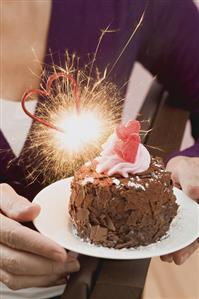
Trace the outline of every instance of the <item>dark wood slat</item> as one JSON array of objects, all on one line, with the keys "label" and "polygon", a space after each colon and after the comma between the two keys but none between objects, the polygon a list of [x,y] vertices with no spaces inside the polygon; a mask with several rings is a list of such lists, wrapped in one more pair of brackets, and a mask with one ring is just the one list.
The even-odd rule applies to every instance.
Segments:
[{"label": "dark wood slat", "polygon": [[117,299],[140,299],[142,295],[142,289],[136,287],[117,284],[107,285],[107,283],[102,283],[104,284],[96,284],[94,291],[94,292],[89,299],[112,299],[110,298]]},{"label": "dark wood slat", "polygon": [[156,113],[156,116],[153,122],[151,131],[148,135],[146,139],[146,144],[152,147],[147,147],[152,155],[161,157],[165,160],[167,159],[168,155],[175,151],[179,150],[182,140],[189,113],[188,111],[176,108],[168,104],[171,100],[166,92],[164,94],[159,105],[159,107]]},{"label": "dark wood slat", "polygon": [[103,260],[100,273],[96,282],[95,287],[91,295],[90,299],[108,299],[112,298],[117,299],[128,299],[132,298],[135,299],[139,299],[142,293],[150,261],[149,259],[143,259],[141,260],[120,261],[112,260]]},{"label": "dark wood slat", "polygon": [[[150,130],[153,125],[161,99],[164,92],[164,90],[162,86],[155,81],[154,81],[150,88],[142,106],[137,117],[137,121],[138,120],[141,122],[142,126],[142,130],[146,131],[146,132]],[[145,143],[146,143],[147,139],[147,135],[143,135],[142,138],[142,142]]]},{"label": "dark wood slat", "polygon": [[82,255],[79,258],[80,263],[81,267],[80,271],[72,275],[71,276],[70,281],[63,294],[61,298],[62,299],[85,299],[89,298],[89,294],[91,293],[93,287],[94,287],[97,276],[100,269],[100,259]]}]

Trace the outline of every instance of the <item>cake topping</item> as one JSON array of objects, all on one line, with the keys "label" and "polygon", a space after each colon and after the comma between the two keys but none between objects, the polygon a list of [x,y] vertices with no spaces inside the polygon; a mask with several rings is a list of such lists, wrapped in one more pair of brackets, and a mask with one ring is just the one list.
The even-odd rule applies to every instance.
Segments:
[{"label": "cake topping", "polygon": [[138,183],[132,182],[134,181],[129,181],[128,184],[129,187],[134,187],[136,189],[140,189],[144,191],[145,191],[145,187],[142,185]]},{"label": "cake topping", "polygon": [[115,185],[119,186],[120,184],[120,180],[119,180],[115,178],[112,180]]},{"label": "cake topping", "polygon": [[140,130],[140,123],[135,120],[134,121],[130,121],[126,124],[122,124],[117,127],[114,133],[103,146],[103,150],[100,157],[98,159],[97,172],[102,173],[106,172],[110,177],[114,174],[119,174],[124,177],[128,177],[128,174],[134,174],[146,171],[149,167],[150,163],[150,155],[148,151],[141,142],[139,134]]},{"label": "cake topping", "polygon": [[117,138],[113,147],[113,151],[122,159],[127,162],[134,163],[136,158],[137,153],[140,142],[141,142],[139,134],[140,128],[140,123],[137,121],[129,121],[126,125],[120,124],[116,129],[116,134]]}]

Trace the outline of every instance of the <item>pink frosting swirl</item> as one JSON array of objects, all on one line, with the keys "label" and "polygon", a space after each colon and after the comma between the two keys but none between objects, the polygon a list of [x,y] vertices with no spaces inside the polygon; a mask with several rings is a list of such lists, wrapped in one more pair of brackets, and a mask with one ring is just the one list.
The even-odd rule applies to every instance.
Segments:
[{"label": "pink frosting swirl", "polygon": [[134,174],[138,173],[143,172],[148,169],[150,164],[151,158],[149,153],[147,149],[140,143],[140,139],[139,135],[140,125],[138,121],[130,121],[125,125],[121,125],[116,128],[116,132],[112,135],[111,135],[107,141],[103,146],[103,150],[101,154],[97,159],[98,164],[96,168],[97,172],[102,173],[106,173],[110,176],[115,174],[119,174],[126,178],[130,174]]}]

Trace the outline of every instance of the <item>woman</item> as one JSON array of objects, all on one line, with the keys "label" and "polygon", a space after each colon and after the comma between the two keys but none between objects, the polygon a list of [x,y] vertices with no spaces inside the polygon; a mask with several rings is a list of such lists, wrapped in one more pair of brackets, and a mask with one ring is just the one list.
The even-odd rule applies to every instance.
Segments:
[{"label": "woman", "polygon": [[[23,169],[15,162],[8,168],[8,164],[21,150],[26,139],[26,134],[18,135],[22,130],[15,128],[21,121],[14,119],[14,113],[7,111],[15,111],[25,90],[32,88],[38,88],[40,83],[41,67],[42,63],[51,64],[51,59],[49,53],[53,53],[53,60],[56,65],[64,65],[66,48],[71,53],[76,52],[81,58],[82,65],[88,62],[88,53],[94,53],[100,34],[100,30],[109,27],[110,31],[105,35],[96,59],[95,63],[101,71],[108,65],[112,66],[138,23],[142,20],[141,24],[126,50],[119,60],[110,76],[113,81],[121,86],[128,80],[133,64],[137,60],[141,63],[164,84],[166,88],[180,100],[174,104],[189,109],[192,113],[199,114],[199,16],[196,8],[192,1],[186,0],[151,1],[143,0],[128,0],[116,1],[112,0],[42,1],[29,1],[21,2],[3,0],[2,5],[1,37],[2,43],[1,59],[2,65],[1,90],[2,105],[8,113],[2,115],[2,131],[0,136],[1,150],[1,212],[1,247],[2,257],[0,267],[0,280],[10,288],[17,291],[11,291],[4,287],[4,298],[45,298],[49,298],[62,293],[64,287],[63,280],[67,273],[79,270],[78,260],[66,254],[63,248],[36,232],[18,223],[20,222],[31,221],[39,214],[39,207],[29,202],[34,196],[42,187],[37,181],[29,186],[26,181]],[[166,167],[172,172],[174,182],[182,187],[185,192],[195,199],[199,198],[199,139],[193,147],[171,159]],[[199,246],[196,241],[185,249],[161,258],[180,264]],[[25,125],[22,118],[22,128],[26,127],[28,132],[31,123]],[[9,125],[14,142],[6,130]],[[32,288],[27,291],[19,291],[25,288]],[[31,287],[51,287],[39,289]],[[34,103],[30,105],[34,112]],[[197,129],[195,137],[199,137]],[[13,119],[8,119],[11,113]],[[54,286],[61,284],[61,288]]]}]

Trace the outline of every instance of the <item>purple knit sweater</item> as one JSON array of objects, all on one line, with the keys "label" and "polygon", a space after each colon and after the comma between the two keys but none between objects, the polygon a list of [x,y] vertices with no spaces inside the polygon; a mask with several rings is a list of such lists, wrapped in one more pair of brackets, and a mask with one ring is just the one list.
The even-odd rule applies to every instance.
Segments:
[{"label": "purple knit sweater", "polygon": [[[199,156],[199,41],[199,14],[197,8],[191,0],[70,0],[54,0],[52,8],[45,62],[51,64],[49,52],[53,53],[53,59],[56,65],[64,65],[64,57],[66,48],[71,53],[75,52],[80,56],[82,65],[88,62],[88,53],[94,53],[102,29],[108,28],[115,31],[105,35],[96,58],[95,64],[101,70],[113,64],[127,40],[138,23],[144,10],[145,14],[143,21],[129,45],[111,74],[111,79],[121,87],[129,78],[134,62],[138,61],[159,80],[176,100],[175,105],[190,110],[193,116],[194,122],[193,130],[196,144],[180,154],[191,156]],[[31,189],[27,187],[23,175],[23,170],[16,165],[7,169],[8,160],[13,158],[13,154],[7,142],[2,134],[0,134],[0,148],[6,150],[6,155],[0,153],[0,161],[1,165],[0,176],[1,182],[6,182],[12,185],[17,191],[31,199],[39,190],[39,185],[34,185]]]}]

